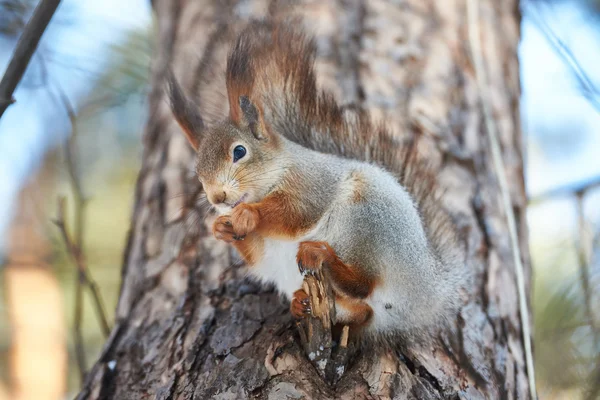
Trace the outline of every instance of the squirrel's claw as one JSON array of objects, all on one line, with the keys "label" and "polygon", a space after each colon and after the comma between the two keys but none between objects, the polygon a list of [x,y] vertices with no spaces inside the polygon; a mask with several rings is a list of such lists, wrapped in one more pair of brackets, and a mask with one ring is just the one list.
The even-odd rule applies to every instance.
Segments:
[{"label": "squirrel's claw", "polygon": [[314,269],[310,268],[306,268],[302,262],[302,261],[299,260],[297,264],[298,264],[298,267],[299,271],[303,277],[309,275],[314,276],[316,275],[316,271]]},{"label": "squirrel's claw", "polygon": [[304,290],[300,289],[295,292],[292,298],[290,306],[290,310],[293,316],[298,319],[303,318],[312,314],[312,309],[310,305],[310,300],[308,296]]},{"label": "squirrel's claw", "polygon": [[239,239],[236,238],[237,236],[233,230],[229,216],[219,216],[215,221],[212,228],[213,234],[216,239],[224,241],[229,243]]},{"label": "squirrel's claw", "polygon": [[309,241],[300,243],[297,255],[297,262],[300,273],[304,276],[309,275],[316,276],[317,271],[321,269],[324,263],[327,263],[336,256],[330,246],[324,242],[307,242]]}]

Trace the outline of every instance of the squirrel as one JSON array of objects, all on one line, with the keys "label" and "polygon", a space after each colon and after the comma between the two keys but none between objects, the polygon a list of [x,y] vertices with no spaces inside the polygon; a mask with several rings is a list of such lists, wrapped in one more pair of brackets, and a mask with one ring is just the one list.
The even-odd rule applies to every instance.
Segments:
[{"label": "squirrel", "polygon": [[233,244],[248,265],[249,274],[273,285],[290,300],[290,310],[294,317],[301,318],[311,313],[309,298],[302,288],[303,274],[322,268],[323,275],[331,284],[335,298],[336,321],[366,335],[424,335],[449,320],[458,309],[460,288],[467,280],[466,266],[459,251],[456,231],[448,214],[441,207],[434,177],[415,155],[414,147],[399,143],[383,124],[375,125],[364,111],[348,112],[338,105],[332,94],[318,88],[314,68],[316,43],[295,26],[259,21],[249,24],[237,37],[228,55],[225,76],[229,113],[222,121],[206,126],[197,105],[185,95],[171,73],[166,80],[173,114],[197,155],[196,171],[208,200],[219,213],[212,228],[215,238]]}]

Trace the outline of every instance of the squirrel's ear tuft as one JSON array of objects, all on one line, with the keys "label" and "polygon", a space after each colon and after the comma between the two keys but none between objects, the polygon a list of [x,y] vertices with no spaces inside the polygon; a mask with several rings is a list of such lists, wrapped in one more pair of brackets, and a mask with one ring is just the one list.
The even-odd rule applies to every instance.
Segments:
[{"label": "squirrel's ear tuft", "polygon": [[180,86],[173,75],[172,71],[167,71],[167,90],[173,115],[182,129],[192,147],[197,151],[199,146],[200,136],[204,128],[204,124],[198,108],[194,103],[185,96]]},{"label": "squirrel's ear tuft", "polygon": [[239,96],[239,104],[243,118],[248,127],[256,139],[265,140],[269,138],[269,133],[263,117],[262,112],[250,99],[248,96]]}]

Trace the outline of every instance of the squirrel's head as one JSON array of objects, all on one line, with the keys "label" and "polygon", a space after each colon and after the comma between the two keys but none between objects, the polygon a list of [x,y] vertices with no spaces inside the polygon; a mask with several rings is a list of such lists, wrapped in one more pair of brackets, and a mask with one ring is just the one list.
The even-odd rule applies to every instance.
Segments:
[{"label": "squirrel's head", "polygon": [[189,142],[197,154],[196,172],[209,201],[221,213],[226,213],[241,202],[250,203],[261,201],[280,181],[285,169],[285,158],[280,148],[280,138],[271,132],[264,121],[261,109],[246,96],[240,96],[234,110],[231,105],[230,116],[223,121],[210,127],[204,125],[199,109],[194,103],[185,97],[181,89],[171,75],[168,82],[171,105],[173,113]]}]

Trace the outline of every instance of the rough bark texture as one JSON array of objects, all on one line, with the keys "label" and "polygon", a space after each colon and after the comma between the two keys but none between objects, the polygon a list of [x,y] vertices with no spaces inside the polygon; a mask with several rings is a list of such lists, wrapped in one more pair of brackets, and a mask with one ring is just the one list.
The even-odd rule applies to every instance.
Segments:
[{"label": "rough bark texture", "polygon": [[[124,261],[122,289],[115,328],[100,358],[91,371],[79,398],[235,399],[402,398],[428,399],[449,398],[529,398],[517,297],[508,233],[491,162],[469,49],[465,0],[353,0],[298,2],[303,6],[288,10],[284,4],[253,0],[154,0],[158,38],[153,65],[150,116],[144,138],[143,166],[138,180],[132,226]],[[217,116],[225,111],[224,98],[207,98],[207,88],[222,84],[222,78],[209,67],[225,59],[230,38],[250,18],[263,16],[268,8],[274,13],[296,13],[306,17],[306,30],[317,35],[319,80],[322,85],[333,90],[342,103],[360,106],[389,121],[399,135],[421,134],[421,143],[437,169],[441,184],[448,188],[444,201],[463,234],[468,264],[474,274],[474,283],[452,330],[442,334],[440,346],[362,353],[334,387],[325,384],[305,355],[287,306],[275,293],[244,280],[244,272],[232,250],[210,236],[204,216],[192,208],[199,188],[191,172],[194,157],[172,118],[162,87],[168,63],[185,87],[196,95],[206,114]],[[489,79],[491,105],[500,133],[525,264],[529,265],[526,236],[522,150],[518,104],[519,92],[517,49],[519,37],[518,0],[480,0],[482,46]]]}]

